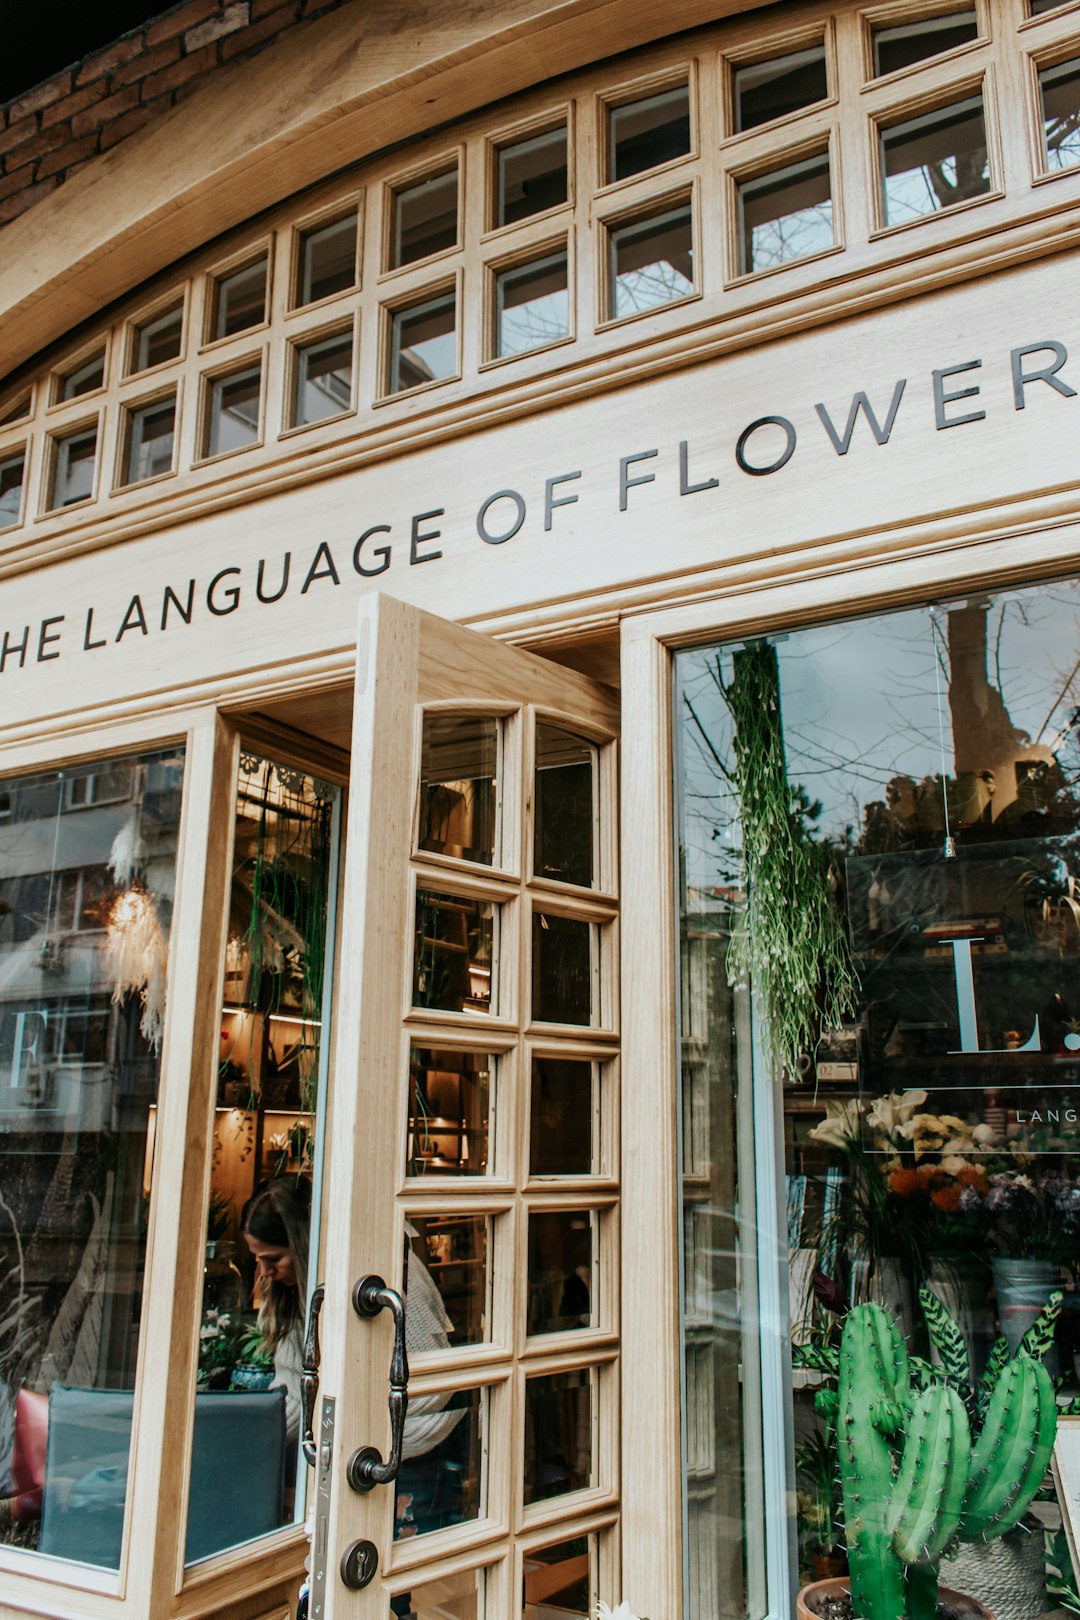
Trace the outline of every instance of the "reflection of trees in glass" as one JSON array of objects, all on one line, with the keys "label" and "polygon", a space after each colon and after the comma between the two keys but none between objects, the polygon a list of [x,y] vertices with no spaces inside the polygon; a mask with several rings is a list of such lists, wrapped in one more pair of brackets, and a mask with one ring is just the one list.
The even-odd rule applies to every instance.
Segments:
[{"label": "reflection of trees in glass", "polygon": [[889,224],[898,223],[904,219],[921,217],[984,194],[989,190],[988,159],[986,146],[977,146],[939,161],[929,161],[898,174],[889,175],[886,180],[887,211]]},{"label": "reflection of trees in glass", "polygon": [[748,268],[757,271],[772,268],[821,251],[833,245],[834,240],[831,198],[819,203],[753,226],[751,234],[751,262]]},{"label": "reflection of trees in glass", "polygon": [[667,259],[660,259],[650,264],[620,273],[616,282],[616,316],[622,316],[648,309],[686,296],[693,291],[692,281]]},{"label": "reflection of trees in glass", "polygon": [[567,335],[567,291],[562,289],[518,304],[512,307],[503,306],[500,318],[499,355],[512,355],[558,341]]}]

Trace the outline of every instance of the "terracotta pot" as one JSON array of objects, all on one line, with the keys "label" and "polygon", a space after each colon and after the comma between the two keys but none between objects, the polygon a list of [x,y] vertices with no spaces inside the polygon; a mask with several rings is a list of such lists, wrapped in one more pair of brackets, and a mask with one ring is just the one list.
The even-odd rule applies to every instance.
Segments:
[{"label": "terracotta pot", "polygon": [[[836,1596],[849,1591],[848,1578],[832,1578],[827,1580],[812,1583],[801,1590],[797,1597],[797,1620],[819,1620],[816,1610],[810,1605],[816,1597]],[[976,1600],[942,1586],[939,1590],[939,1596],[942,1600],[966,1606],[966,1620],[995,1620],[994,1615]]]}]

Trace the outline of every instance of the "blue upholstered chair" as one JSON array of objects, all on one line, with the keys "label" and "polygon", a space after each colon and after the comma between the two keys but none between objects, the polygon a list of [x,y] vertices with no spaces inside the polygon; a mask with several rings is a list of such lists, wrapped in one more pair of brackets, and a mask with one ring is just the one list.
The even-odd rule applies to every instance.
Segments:
[{"label": "blue upholstered chair", "polygon": [[[39,1551],[55,1556],[114,1569],[119,1567],[131,1435],[133,1394],[129,1391],[91,1390],[55,1385],[50,1393],[48,1440]],[[272,1530],[282,1523],[285,1459],[285,1391],[277,1389],[261,1393],[210,1393],[197,1395],[185,1558],[189,1563]]]}]

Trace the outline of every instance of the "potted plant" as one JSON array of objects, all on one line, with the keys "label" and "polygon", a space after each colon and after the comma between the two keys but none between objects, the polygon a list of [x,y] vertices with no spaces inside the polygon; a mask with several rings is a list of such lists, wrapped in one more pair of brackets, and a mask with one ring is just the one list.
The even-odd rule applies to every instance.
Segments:
[{"label": "potted plant", "polygon": [[1023,1344],[1014,1356],[1000,1340],[979,1385],[972,1389],[964,1339],[933,1294],[924,1288],[920,1295],[929,1328],[944,1358],[940,1367],[910,1359],[895,1321],[879,1304],[860,1304],[847,1315],[835,1364],[837,1387],[820,1391],[816,1402],[836,1431],[850,1579],[815,1582],[798,1594],[798,1620],[843,1620],[845,1597],[856,1620],[937,1620],[941,1613],[960,1620],[994,1620],[990,1609],[939,1584],[940,1558],[953,1540],[984,1542],[1004,1534],[1020,1521],[1042,1483],[1053,1447],[1057,1417],[1054,1387],[1038,1356],[1040,1343]]},{"label": "potted plant", "polygon": [[238,1359],[232,1369],[228,1386],[231,1391],[257,1392],[268,1389],[273,1382],[275,1371],[273,1355],[266,1350],[262,1336],[257,1329],[252,1329],[238,1347]]}]

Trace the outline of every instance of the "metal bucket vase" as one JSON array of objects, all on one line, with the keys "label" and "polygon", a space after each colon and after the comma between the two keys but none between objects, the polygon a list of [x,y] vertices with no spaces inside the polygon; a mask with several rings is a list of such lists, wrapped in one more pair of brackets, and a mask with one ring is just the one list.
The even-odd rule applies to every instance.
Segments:
[{"label": "metal bucket vase", "polygon": [[[810,1584],[797,1594],[797,1620],[820,1620],[820,1610],[816,1603],[821,1599],[849,1593],[849,1580],[835,1578]],[[939,1601],[952,1605],[965,1620],[995,1620],[995,1615],[983,1603],[972,1597],[944,1586],[939,1586]],[[1002,1611],[1001,1620],[1014,1620],[1009,1611]]]},{"label": "metal bucket vase", "polygon": [[1038,1620],[1046,1611],[1046,1571],[1043,1530],[1037,1519],[1028,1514],[1016,1529],[987,1543],[962,1544],[956,1557],[943,1559],[941,1567],[942,1579],[972,1595],[1009,1620]]},{"label": "metal bucket vase", "polygon": [[[1062,1286],[1062,1272],[1056,1262],[1033,1259],[1022,1259],[999,1256],[993,1259],[992,1266],[1000,1328],[1013,1354],[1018,1348],[1021,1340],[1045,1306],[1050,1295]],[[1053,1346],[1044,1362],[1052,1378],[1059,1372],[1057,1349]]]}]

